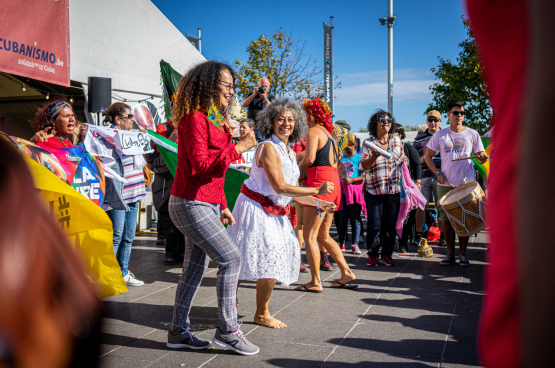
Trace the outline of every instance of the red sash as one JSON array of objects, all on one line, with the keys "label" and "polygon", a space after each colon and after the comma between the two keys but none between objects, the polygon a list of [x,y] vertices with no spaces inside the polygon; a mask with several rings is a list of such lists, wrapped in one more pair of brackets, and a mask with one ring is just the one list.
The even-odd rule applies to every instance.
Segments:
[{"label": "red sash", "polygon": [[289,204],[285,207],[278,204],[274,204],[270,199],[257,192],[253,191],[243,184],[241,188],[240,192],[250,199],[260,204],[264,210],[266,212],[273,215],[282,216],[288,216],[289,214],[291,205]]}]

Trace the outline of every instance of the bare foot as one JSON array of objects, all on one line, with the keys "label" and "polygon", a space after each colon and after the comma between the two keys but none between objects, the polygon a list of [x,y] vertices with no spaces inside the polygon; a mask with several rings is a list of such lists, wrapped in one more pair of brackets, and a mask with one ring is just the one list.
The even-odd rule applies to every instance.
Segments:
[{"label": "bare foot", "polygon": [[260,325],[271,328],[285,328],[288,326],[287,325],[271,316],[272,315],[268,315],[263,317],[255,316],[254,319],[254,323]]},{"label": "bare foot", "polygon": [[330,287],[335,288],[341,287],[343,286],[338,283],[345,284],[343,285],[348,284],[355,280],[356,280],[356,276],[352,272],[349,274],[345,274],[345,276],[341,277],[338,281],[330,286]]},{"label": "bare foot", "polygon": [[308,291],[305,289],[308,289],[310,291],[319,292],[323,290],[321,284],[317,285],[311,282],[308,283],[303,285],[296,286],[296,290],[303,291]]},{"label": "bare foot", "polygon": [[236,307],[240,306],[239,305],[238,299],[236,297]]}]

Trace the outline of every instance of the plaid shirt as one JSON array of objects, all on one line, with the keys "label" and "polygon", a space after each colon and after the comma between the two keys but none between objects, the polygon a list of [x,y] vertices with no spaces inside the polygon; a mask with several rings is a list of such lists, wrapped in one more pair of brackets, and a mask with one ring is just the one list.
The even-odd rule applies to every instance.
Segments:
[{"label": "plaid shirt", "polygon": [[[371,194],[375,195],[394,194],[399,193],[401,189],[401,184],[400,167],[402,163],[407,161],[400,139],[396,136],[389,134],[388,147],[387,151],[393,156],[389,159],[385,159],[383,156],[379,156],[369,170],[363,169],[362,162],[372,155],[370,150],[364,145],[361,154],[361,161],[360,168],[363,172],[363,176],[367,191]],[[383,148],[375,136],[370,136],[368,140]]]}]

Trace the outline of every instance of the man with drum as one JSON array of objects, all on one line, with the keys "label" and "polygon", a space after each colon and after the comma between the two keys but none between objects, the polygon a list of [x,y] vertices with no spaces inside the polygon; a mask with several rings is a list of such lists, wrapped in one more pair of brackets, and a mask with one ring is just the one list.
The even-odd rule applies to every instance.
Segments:
[{"label": "man with drum", "polygon": [[[476,182],[475,173],[472,160],[452,160],[471,156],[473,152],[478,162],[485,163],[488,159],[488,155],[484,153],[484,148],[480,136],[477,131],[463,125],[464,115],[464,104],[457,100],[451,100],[447,105],[448,110],[449,126],[435,133],[428,144],[425,157],[425,161],[428,167],[434,174],[438,182],[437,192],[440,199],[456,187],[468,182]],[[454,252],[455,244],[455,230],[442,206],[439,206],[439,221],[444,221],[444,231],[448,253],[439,265],[447,266],[456,263]],[[459,236],[459,266],[470,266],[466,253],[469,237]],[[438,149],[441,156],[441,172],[434,163],[433,158]]]}]

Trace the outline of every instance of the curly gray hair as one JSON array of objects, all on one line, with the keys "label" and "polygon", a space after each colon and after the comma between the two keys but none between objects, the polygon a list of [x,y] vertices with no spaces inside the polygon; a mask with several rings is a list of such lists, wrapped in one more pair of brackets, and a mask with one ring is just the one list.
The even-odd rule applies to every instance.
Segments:
[{"label": "curly gray hair", "polygon": [[295,143],[300,142],[301,138],[305,137],[308,131],[308,126],[306,120],[306,114],[298,103],[288,98],[278,98],[264,108],[257,116],[256,127],[261,136],[265,139],[267,139],[271,137],[273,133],[272,124],[275,117],[278,113],[285,111],[290,111],[293,115],[295,122],[295,126],[293,132],[288,139],[288,143]]}]

